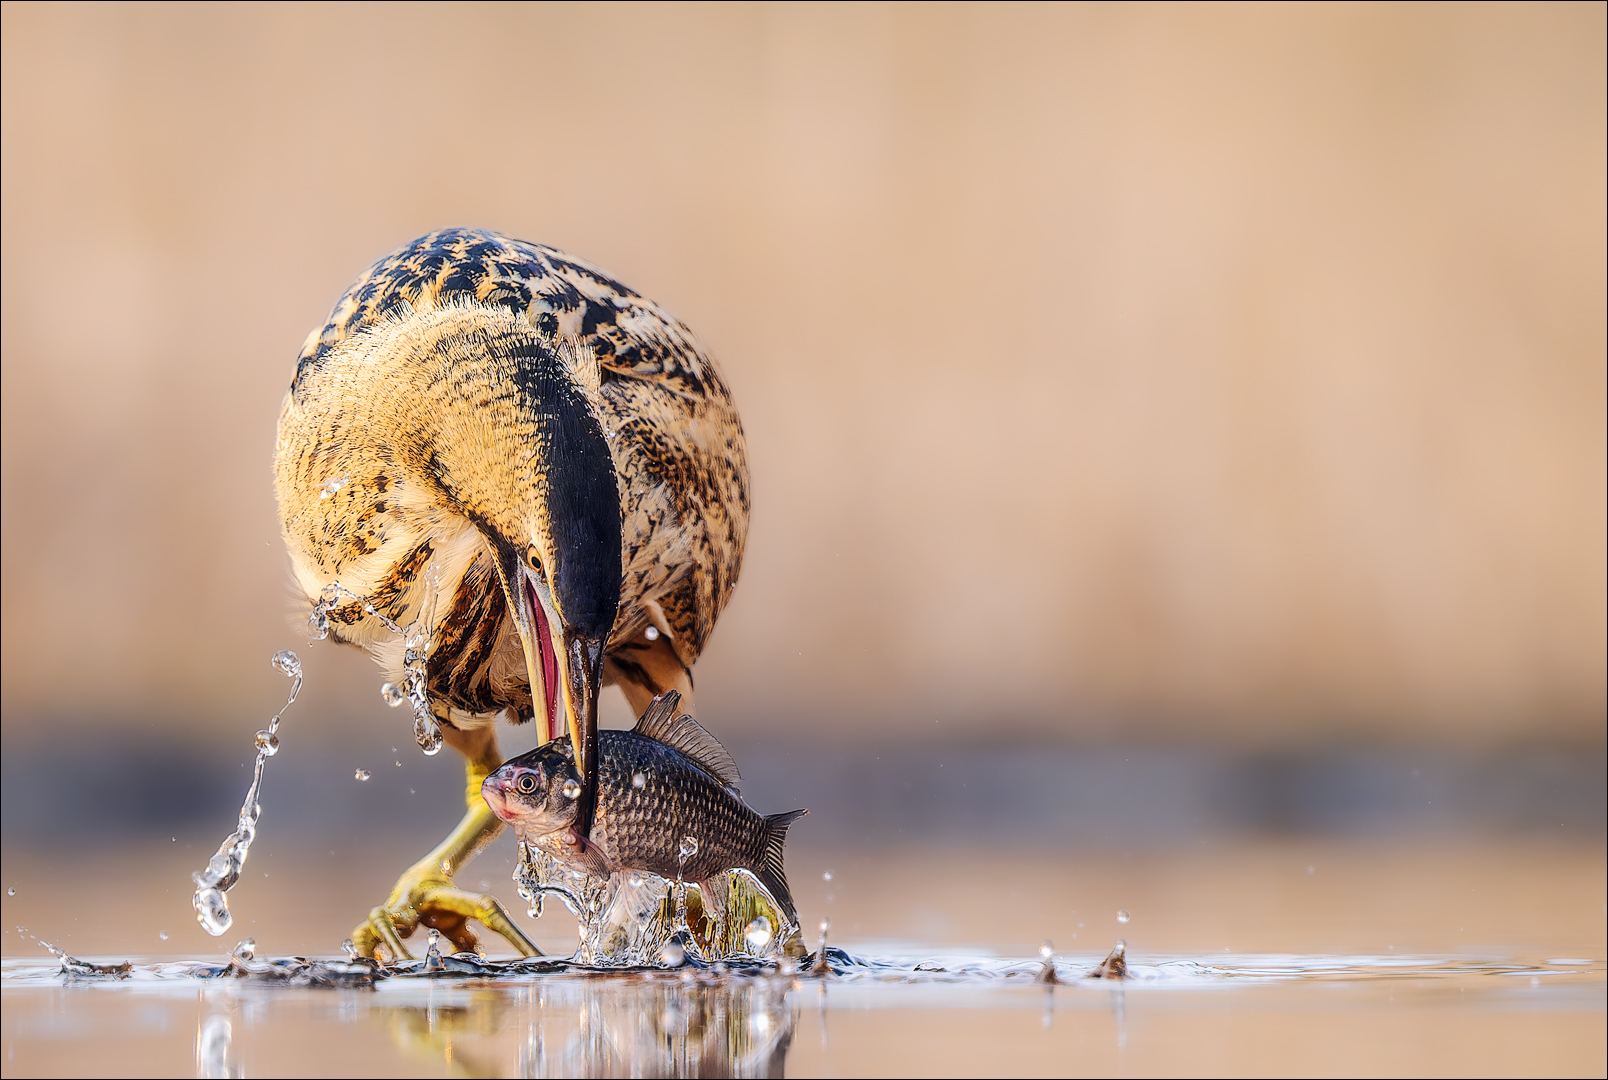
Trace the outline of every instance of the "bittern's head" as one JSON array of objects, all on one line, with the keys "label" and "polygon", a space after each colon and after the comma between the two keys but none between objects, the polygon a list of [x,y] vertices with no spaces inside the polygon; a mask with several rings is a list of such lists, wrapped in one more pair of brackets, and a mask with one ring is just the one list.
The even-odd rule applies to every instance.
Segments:
[{"label": "bittern's head", "polygon": [[[394,584],[400,607],[407,608],[400,576],[423,549],[445,567],[431,638],[464,637],[462,623],[484,618],[485,609],[464,585],[488,554],[521,648],[534,711],[547,739],[567,728],[579,747],[595,729],[603,651],[615,619],[621,588],[621,516],[619,490],[600,411],[596,359],[507,309],[469,305],[407,312],[340,344],[293,392],[280,422],[280,493],[293,557],[300,541],[322,577],[371,596],[389,596],[386,582]],[[325,475],[351,478],[323,507],[312,501],[305,529],[286,505],[286,486],[303,492],[303,504]],[[484,641],[461,648],[458,665],[487,665],[497,643]],[[287,477],[287,443],[298,441],[304,449],[294,469],[306,478]],[[341,513],[350,504],[335,528],[318,523]]]}]

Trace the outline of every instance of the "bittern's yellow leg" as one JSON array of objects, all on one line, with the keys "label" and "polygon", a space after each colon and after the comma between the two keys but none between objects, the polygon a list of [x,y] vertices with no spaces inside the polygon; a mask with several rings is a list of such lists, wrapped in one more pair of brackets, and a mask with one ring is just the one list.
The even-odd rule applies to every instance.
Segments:
[{"label": "bittern's yellow leg", "polygon": [[479,942],[467,923],[472,919],[507,940],[524,957],[542,954],[514,923],[503,905],[493,897],[466,892],[455,887],[452,877],[501,830],[503,824],[486,805],[480,793],[484,778],[501,765],[493,727],[468,732],[443,728],[448,743],[467,755],[466,814],[450,835],[430,853],[401,876],[384,906],[374,908],[366,922],[353,931],[352,941],[362,955],[371,956],[382,950],[393,961],[412,957],[401,940],[422,925],[439,930],[460,950],[473,951]]}]

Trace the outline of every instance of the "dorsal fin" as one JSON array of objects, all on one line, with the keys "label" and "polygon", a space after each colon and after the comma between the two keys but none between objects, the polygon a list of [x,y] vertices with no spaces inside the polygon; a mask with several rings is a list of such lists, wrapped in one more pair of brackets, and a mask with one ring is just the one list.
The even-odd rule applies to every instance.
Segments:
[{"label": "dorsal fin", "polygon": [[644,712],[633,730],[636,734],[650,738],[674,749],[724,784],[733,785],[741,782],[741,776],[733,759],[717,739],[686,713],[677,714],[680,696],[678,691],[671,689],[656,697]]}]

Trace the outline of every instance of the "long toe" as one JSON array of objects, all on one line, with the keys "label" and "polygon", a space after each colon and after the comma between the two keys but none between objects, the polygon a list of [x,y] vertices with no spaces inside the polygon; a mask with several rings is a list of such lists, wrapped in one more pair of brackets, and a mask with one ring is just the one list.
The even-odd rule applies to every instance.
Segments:
[{"label": "long toe", "polygon": [[442,887],[428,890],[420,899],[421,922],[436,928],[451,939],[459,949],[474,951],[479,943],[466,923],[472,919],[504,939],[522,956],[538,956],[542,953],[513,922],[504,906],[494,897],[470,893],[459,889]]}]

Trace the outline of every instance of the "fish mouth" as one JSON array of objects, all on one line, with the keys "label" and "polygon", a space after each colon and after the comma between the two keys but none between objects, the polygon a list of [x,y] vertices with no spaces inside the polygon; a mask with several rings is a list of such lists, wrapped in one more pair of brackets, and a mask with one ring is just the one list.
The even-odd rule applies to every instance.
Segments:
[{"label": "fish mouth", "polygon": [[516,814],[505,792],[505,781],[499,778],[496,774],[492,774],[483,781],[481,792],[483,798],[487,805],[498,818],[506,822],[512,822]]}]

